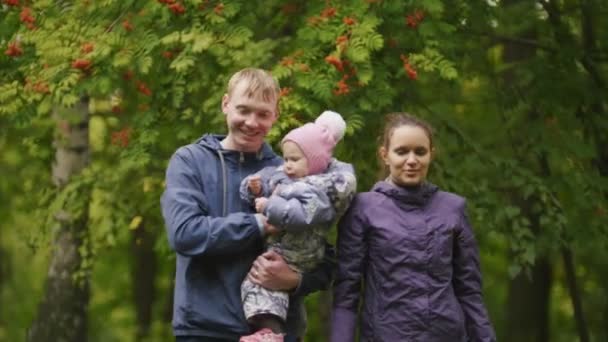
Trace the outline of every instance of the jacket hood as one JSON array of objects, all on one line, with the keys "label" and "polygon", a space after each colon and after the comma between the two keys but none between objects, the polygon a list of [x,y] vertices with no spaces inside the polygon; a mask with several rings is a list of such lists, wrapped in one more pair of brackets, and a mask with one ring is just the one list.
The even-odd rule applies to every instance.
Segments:
[{"label": "jacket hood", "polygon": [[[196,144],[213,151],[217,151],[232,152],[239,153],[239,151],[235,151],[227,150],[223,149],[220,142],[226,137],[226,135],[212,134],[205,134],[194,142]],[[241,152],[246,156],[254,157],[259,160],[272,159],[277,157],[272,148],[266,141],[258,152]]]},{"label": "jacket hood", "polygon": [[438,190],[437,186],[429,182],[425,182],[418,186],[406,187],[395,185],[386,181],[381,181],[376,183],[372,189],[373,192],[378,192],[406,204],[421,206],[425,205],[429,200]]}]

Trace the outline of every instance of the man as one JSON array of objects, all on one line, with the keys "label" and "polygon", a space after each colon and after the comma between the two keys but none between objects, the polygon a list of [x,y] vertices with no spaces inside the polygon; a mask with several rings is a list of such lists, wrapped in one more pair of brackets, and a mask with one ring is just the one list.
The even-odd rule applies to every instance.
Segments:
[{"label": "man", "polygon": [[161,203],[170,245],[177,253],[173,321],[173,329],[177,341],[238,341],[239,337],[250,333],[242,309],[240,286],[255,260],[255,270],[248,275],[252,281],[266,288],[291,292],[286,341],[295,341],[302,336],[305,326],[305,314],[301,299],[307,294],[327,287],[331,279],[334,252],[330,245],[326,248],[326,261],[313,272],[300,274],[292,270],[278,253],[267,252],[260,256],[265,236],[274,232],[274,228],[266,223],[266,218],[249,207],[239,198],[239,186],[243,178],[267,166],[280,165],[282,161],[264,140],[278,116],[278,83],[267,71],[250,68],[235,73],[229,81],[227,93],[223,96],[221,105],[229,130],[226,136],[207,134],[193,144],[179,148],[171,158],[166,175],[166,189],[161,199]]}]

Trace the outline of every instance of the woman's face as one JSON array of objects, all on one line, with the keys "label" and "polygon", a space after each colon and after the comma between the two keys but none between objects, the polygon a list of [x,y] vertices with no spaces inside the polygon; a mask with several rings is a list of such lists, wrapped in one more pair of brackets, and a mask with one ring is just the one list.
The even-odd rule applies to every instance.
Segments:
[{"label": "woman's face", "polygon": [[425,130],[421,127],[410,125],[403,125],[394,129],[389,141],[388,147],[382,146],[380,149],[380,156],[388,167],[390,172],[389,177],[395,184],[403,186],[413,186],[421,184],[426,178],[430,164],[432,160],[432,149],[429,138]]}]

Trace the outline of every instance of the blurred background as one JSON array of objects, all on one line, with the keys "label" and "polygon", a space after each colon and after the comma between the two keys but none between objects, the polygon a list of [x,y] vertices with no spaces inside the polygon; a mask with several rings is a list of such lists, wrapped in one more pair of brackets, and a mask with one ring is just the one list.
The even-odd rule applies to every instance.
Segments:
[{"label": "blurred background", "polygon": [[[167,161],[175,150],[207,132],[226,132],[219,104],[230,74],[250,65],[269,69],[281,82],[281,117],[269,137],[275,144],[286,130],[313,119],[326,108],[341,112],[348,124],[347,135],[338,148],[337,157],[356,166],[360,192],[368,190],[379,177],[376,151],[385,113],[406,111],[428,120],[435,127],[438,152],[429,180],[468,198],[469,211],[481,252],[485,300],[500,341],[608,341],[608,19],[608,3],[601,0],[399,0],[307,1],[171,0],[0,0],[0,299],[0,341],[59,341],[67,326],[77,327],[70,341],[170,341],[174,257],[168,246],[159,206]],[[309,326],[306,341],[325,341],[329,328],[330,290],[308,297]]]}]

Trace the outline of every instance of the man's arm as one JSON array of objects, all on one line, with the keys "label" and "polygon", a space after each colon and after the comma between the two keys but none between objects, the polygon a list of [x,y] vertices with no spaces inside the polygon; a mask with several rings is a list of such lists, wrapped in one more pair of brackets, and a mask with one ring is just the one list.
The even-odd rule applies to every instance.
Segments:
[{"label": "man's arm", "polygon": [[305,296],[313,292],[327,289],[331,281],[336,263],[335,256],[335,251],[332,245],[326,242],[325,247],[325,254],[323,262],[318,265],[316,269],[301,274],[293,270],[284,260],[281,255],[273,251],[266,252],[258,257],[254,263],[251,271],[248,276],[251,281],[268,289],[280,291],[287,291],[296,296]]},{"label": "man's arm", "polygon": [[166,188],[161,198],[161,206],[170,245],[178,253],[190,256],[208,254],[215,255],[229,253],[246,248],[260,242],[262,237],[262,232],[255,215],[246,213],[234,213],[224,217],[209,217],[208,200],[202,187],[201,176],[197,173],[193,163],[193,157],[188,148],[181,148],[171,158],[166,174]]}]

